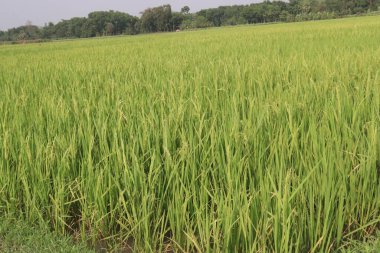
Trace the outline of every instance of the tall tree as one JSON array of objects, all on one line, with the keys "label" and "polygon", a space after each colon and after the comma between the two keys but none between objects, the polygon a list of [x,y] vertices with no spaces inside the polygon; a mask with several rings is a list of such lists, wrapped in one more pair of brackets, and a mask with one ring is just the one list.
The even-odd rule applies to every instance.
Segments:
[{"label": "tall tree", "polygon": [[185,6],[181,8],[181,13],[185,14],[189,14],[190,10],[190,7],[189,6]]},{"label": "tall tree", "polygon": [[146,32],[155,32],[170,31],[172,28],[171,22],[172,16],[171,6],[169,5],[165,5],[157,7],[147,9],[142,13],[141,20],[141,26],[143,31]]}]

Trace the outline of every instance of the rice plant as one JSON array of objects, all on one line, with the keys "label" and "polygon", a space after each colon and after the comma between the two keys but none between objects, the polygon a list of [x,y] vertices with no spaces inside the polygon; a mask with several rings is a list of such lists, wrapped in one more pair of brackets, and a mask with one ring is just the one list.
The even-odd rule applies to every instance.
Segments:
[{"label": "rice plant", "polygon": [[136,252],[331,252],[341,249],[347,241],[375,235],[380,222],[380,20],[377,16],[325,21],[201,30],[192,32],[172,33],[0,47],[0,214],[9,215],[37,223],[48,222],[57,233],[75,235],[83,240],[115,242]]}]

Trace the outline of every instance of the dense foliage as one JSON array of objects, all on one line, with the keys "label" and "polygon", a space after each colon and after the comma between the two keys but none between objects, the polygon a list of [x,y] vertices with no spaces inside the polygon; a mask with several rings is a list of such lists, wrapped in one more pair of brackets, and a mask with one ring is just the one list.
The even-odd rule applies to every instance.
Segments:
[{"label": "dense foliage", "polygon": [[87,18],[73,18],[69,20],[63,20],[56,24],[50,23],[41,28],[30,24],[16,28],[10,29],[6,32],[0,32],[0,41],[20,41],[46,39],[69,38],[83,38],[107,35],[112,35],[146,33],[154,32],[173,31],[180,29],[202,28],[215,26],[276,22],[288,22],[297,21],[326,19],[378,10],[379,0],[290,0],[289,2],[275,1],[267,1],[246,5],[225,6],[204,10],[191,14],[189,6],[184,6],[180,12],[173,12],[170,5],[166,5],[147,9],[143,12],[140,18],[124,13],[113,11],[102,11],[90,13]]}]

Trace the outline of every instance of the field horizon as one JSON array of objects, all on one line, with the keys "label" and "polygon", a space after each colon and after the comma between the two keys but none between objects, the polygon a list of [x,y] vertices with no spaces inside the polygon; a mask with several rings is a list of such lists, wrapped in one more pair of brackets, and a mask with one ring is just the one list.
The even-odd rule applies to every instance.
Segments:
[{"label": "field horizon", "polygon": [[218,26],[220,27],[213,26],[201,28],[195,28],[184,30],[180,30],[179,32],[167,31],[148,33],[141,33],[132,35],[130,34],[108,35],[104,35],[99,37],[71,38],[62,38],[43,40],[35,40],[41,42],[34,42],[34,40],[1,42],[0,46],[13,46],[18,45],[39,44],[43,44],[48,43],[78,41],[111,39],[139,37],[143,36],[168,35],[184,33],[188,33],[204,31],[213,30],[228,29],[250,27],[255,27],[279,25],[291,25],[313,23],[326,22],[330,23],[335,21],[340,22],[340,21],[344,22],[349,20],[365,18],[366,17],[375,17],[380,16],[380,11],[375,11],[367,14],[357,15],[349,15],[330,19],[310,20],[298,21],[286,22],[282,21],[261,23],[245,24],[230,25]]}]

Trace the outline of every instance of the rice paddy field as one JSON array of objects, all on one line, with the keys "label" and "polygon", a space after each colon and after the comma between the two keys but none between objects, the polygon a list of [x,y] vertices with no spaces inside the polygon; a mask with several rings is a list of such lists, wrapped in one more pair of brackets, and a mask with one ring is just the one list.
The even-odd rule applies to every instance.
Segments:
[{"label": "rice paddy field", "polygon": [[352,240],[362,240],[375,235],[380,226],[380,16],[301,23],[233,27],[174,33],[69,41],[40,44],[0,46],[0,214],[35,223],[48,223],[53,231],[97,244],[102,241],[135,252],[342,252]]}]

